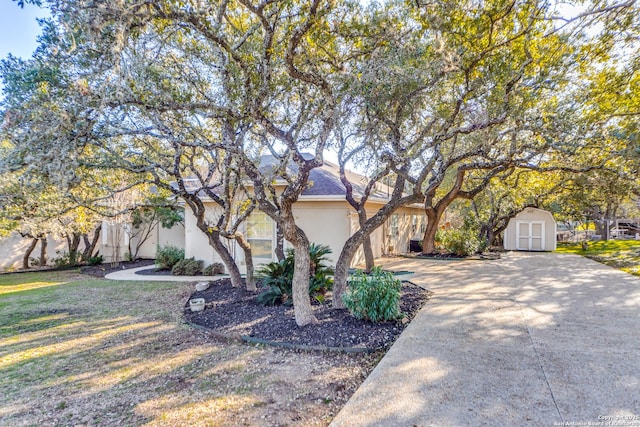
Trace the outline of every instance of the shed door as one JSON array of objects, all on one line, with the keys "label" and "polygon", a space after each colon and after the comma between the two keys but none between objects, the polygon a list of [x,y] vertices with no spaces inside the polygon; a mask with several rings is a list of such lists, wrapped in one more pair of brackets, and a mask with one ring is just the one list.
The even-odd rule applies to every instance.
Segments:
[{"label": "shed door", "polygon": [[545,221],[517,221],[517,237],[516,235],[517,243],[516,249],[520,250],[537,251],[544,251],[544,229]]}]

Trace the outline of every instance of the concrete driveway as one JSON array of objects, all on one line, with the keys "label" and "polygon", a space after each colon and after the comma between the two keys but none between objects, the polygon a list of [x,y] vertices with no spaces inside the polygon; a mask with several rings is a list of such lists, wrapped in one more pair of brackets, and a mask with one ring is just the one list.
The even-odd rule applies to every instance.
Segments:
[{"label": "concrete driveway", "polygon": [[331,426],[521,426],[612,425],[640,426],[640,279],[579,256],[544,253],[509,253],[495,261],[439,261],[400,259],[383,262],[387,268],[417,271],[412,280],[435,293],[429,301],[334,420]]}]

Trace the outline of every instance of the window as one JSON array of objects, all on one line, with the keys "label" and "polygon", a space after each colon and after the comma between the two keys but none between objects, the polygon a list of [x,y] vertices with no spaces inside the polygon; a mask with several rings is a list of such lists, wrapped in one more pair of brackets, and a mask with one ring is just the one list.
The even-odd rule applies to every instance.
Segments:
[{"label": "window", "polygon": [[394,214],[391,216],[390,235],[392,237],[398,237],[399,235],[399,219],[400,219],[398,214]]},{"label": "window", "polygon": [[272,259],[273,249],[274,223],[264,212],[253,212],[247,220],[247,241],[250,243],[253,257],[255,258]]}]

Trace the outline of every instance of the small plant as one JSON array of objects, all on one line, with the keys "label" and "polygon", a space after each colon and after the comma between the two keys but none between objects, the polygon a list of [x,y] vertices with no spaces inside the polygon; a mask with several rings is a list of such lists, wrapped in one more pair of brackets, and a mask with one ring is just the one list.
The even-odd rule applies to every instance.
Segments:
[{"label": "small plant", "polygon": [[171,271],[172,275],[185,275],[190,276],[195,275],[203,271],[203,261],[199,260],[196,260],[192,257],[187,259],[183,259],[174,264]]},{"label": "small plant", "polygon": [[400,301],[401,281],[395,278],[391,272],[383,271],[381,267],[375,267],[369,275],[359,270],[349,282],[349,286],[344,296],[344,303],[354,317],[375,322],[394,320],[401,317],[400,306]]},{"label": "small plant", "polygon": [[273,306],[281,304],[284,305],[292,305],[292,295],[283,291],[280,287],[274,286],[269,286],[268,288],[257,296],[257,301],[261,304],[265,306]]},{"label": "small plant", "polygon": [[40,266],[40,258],[38,258],[30,257],[29,260],[31,266]]},{"label": "small plant", "polygon": [[87,262],[89,266],[94,266],[102,264],[104,260],[102,255],[96,255],[98,256],[93,256],[88,259]]},{"label": "small plant", "polygon": [[[294,252],[290,248],[284,260],[267,264],[258,270],[258,275],[262,277],[262,285],[267,288],[257,297],[259,303],[265,305],[270,305],[283,304],[288,305],[292,304],[292,291],[294,267]],[[325,245],[317,245],[313,242],[310,246],[310,262],[309,295],[317,301],[323,303],[325,299],[324,294],[332,288],[334,271],[332,267],[326,265],[327,255],[331,253],[331,249]]]},{"label": "small plant", "polygon": [[203,269],[203,274],[207,276],[211,276],[215,275],[224,274],[224,265],[221,263],[212,263]]},{"label": "small plant", "polygon": [[156,254],[156,265],[158,269],[171,269],[178,262],[184,259],[184,249],[181,249],[174,246],[166,246],[162,248],[158,247]]},{"label": "small plant", "polygon": [[[61,255],[51,260],[53,264],[54,268],[67,268],[76,265],[75,260],[72,260],[68,253],[64,251]],[[60,254],[58,250],[57,254]]]}]

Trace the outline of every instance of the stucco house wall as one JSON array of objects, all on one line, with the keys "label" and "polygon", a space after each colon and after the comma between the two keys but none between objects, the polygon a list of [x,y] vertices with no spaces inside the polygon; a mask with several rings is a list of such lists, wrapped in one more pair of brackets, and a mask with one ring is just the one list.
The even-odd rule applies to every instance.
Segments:
[{"label": "stucco house wall", "polygon": [[[357,214],[345,199],[345,189],[340,178],[339,166],[326,161],[324,166],[311,170],[309,180],[309,185],[302,193],[293,207],[296,224],[305,231],[310,242],[329,246],[332,252],[328,257],[334,265],[347,239],[359,229]],[[421,238],[426,219],[421,205],[400,208],[392,217],[370,235],[375,258],[386,254],[396,254],[408,252],[410,239]],[[274,251],[276,239],[275,223],[263,213],[257,212],[247,220],[251,225],[243,224],[241,230],[252,245],[254,266],[258,267],[262,264],[277,260]],[[208,243],[206,236],[197,228],[195,219],[189,209],[185,209],[185,256],[202,260],[207,264],[222,261]],[[373,216],[387,201],[392,189],[381,183],[376,185],[366,206],[368,217]],[[243,251],[233,242],[227,242],[230,252],[242,272],[246,270]],[[369,179],[347,171],[357,197],[364,189]],[[213,224],[220,213],[220,208],[212,202],[205,202],[207,219]],[[364,262],[363,250],[359,249],[355,255],[352,265],[357,265]],[[263,167],[267,168],[275,161],[269,156],[264,156],[261,160]],[[285,180],[276,181],[277,191],[282,191],[287,184]],[[291,246],[284,241],[285,249]],[[252,235],[260,232],[260,236]]]},{"label": "stucco house wall", "polygon": [[[154,259],[156,256],[156,251],[157,247],[174,246],[180,248],[185,248],[185,226],[182,224],[176,224],[171,228],[165,228],[160,224],[159,226],[154,228],[146,241],[143,243],[138,252],[139,258]],[[135,238],[132,244],[136,243]]]},{"label": "stucco house wall", "polygon": [[[310,242],[329,246],[333,252],[328,257],[331,264],[335,264],[347,239],[359,229],[356,212],[343,200],[301,200],[294,205],[294,214],[297,224],[305,231]],[[424,214],[420,207],[408,207],[401,209],[391,218],[372,233],[371,237],[374,256],[379,257],[386,254],[398,254],[408,252],[409,239],[420,238],[420,225]],[[187,208],[185,214],[185,256],[203,260],[206,265],[215,262],[221,262],[220,258],[210,245],[205,235],[197,228],[195,217]],[[246,273],[246,265],[243,252],[237,243],[228,241],[227,245],[241,272]],[[277,259],[272,251],[270,258],[253,256],[255,268]],[[356,253],[352,262],[353,266],[364,263],[364,252],[360,248]],[[207,203],[208,217],[215,217],[219,209],[214,203]],[[370,204],[366,209],[371,217],[382,205]],[[269,219],[273,228],[271,246],[275,249],[275,224]],[[242,231],[247,237],[247,225],[243,223]],[[284,245],[285,249],[292,246],[285,240]]]},{"label": "stucco house wall", "polygon": [[[22,268],[22,263],[23,257],[32,240],[29,238],[24,238],[16,232],[12,234],[0,239],[0,271],[9,271]],[[48,264],[52,266],[52,260],[57,257],[61,256],[62,253],[67,250],[67,242],[63,239],[56,239],[51,236],[47,236],[47,250]],[[40,241],[31,254],[30,258],[39,258],[41,247]],[[80,245],[80,250],[85,249],[82,241]]]},{"label": "stucco house wall", "polygon": [[532,207],[528,207],[511,219],[507,227],[504,232],[504,249],[509,250],[552,251],[556,249],[556,240],[557,224],[552,214],[548,211]]}]

